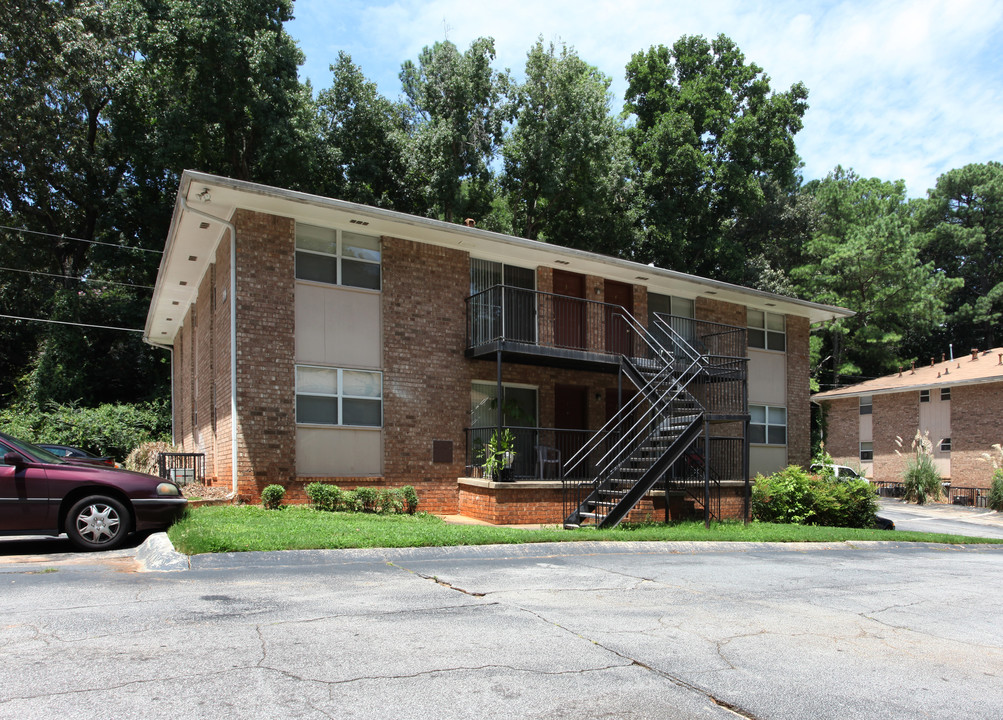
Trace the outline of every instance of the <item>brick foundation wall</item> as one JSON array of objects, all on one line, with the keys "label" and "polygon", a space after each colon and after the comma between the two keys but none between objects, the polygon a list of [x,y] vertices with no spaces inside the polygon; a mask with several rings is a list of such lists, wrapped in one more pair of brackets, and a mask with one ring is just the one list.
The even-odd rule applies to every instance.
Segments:
[{"label": "brick foundation wall", "polygon": [[[470,285],[469,254],[460,251],[385,237],[382,246],[383,279],[384,451],[384,483],[390,486],[414,485],[425,511],[455,514],[457,507],[457,478],[463,475],[465,463],[465,428],[470,408],[470,363],[464,356],[466,337],[466,300]],[[453,443],[453,462],[433,463],[432,452],[434,439]]]},{"label": "brick foundation wall", "polygon": [[239,495],[252,501],[258,500],[263,485],[275,483],[287,486],[295,480],[294,278],[295,222],[291,219],[241,209],[235,213],[233,221],[237,229],[236,257],[237,273],[236,302],[237,326],[237,390]]}]

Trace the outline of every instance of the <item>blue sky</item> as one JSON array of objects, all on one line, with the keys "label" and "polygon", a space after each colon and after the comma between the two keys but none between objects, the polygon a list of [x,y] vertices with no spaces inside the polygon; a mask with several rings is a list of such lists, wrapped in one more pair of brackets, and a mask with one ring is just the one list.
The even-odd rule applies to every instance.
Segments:
[{"label": "blue sky", "polygon": [[625,65],[633,53],[657,44],[670,45],[683,34],[731,36],[749,60],[764,68],[776,91],[802,80],[810,91],[805,127],[796,137],[806,179],[823,177],[839,163],[863,176],[905,180],[910,197],[923,197],[942,172],[971,163],[1003,160],[1003,3],[998,0],[890,0],[874,2],[750,2],[746,0],[690,0],[686,2],[642,2],[638,0],[516,0],[487,4],[461,0],[346,0],[296,0],[288,32],[296,39],[307,58],[299,73],[319,90],[330,85],[329,66],[344,49],[388,98],[400,95],[398,74],[402,61],[416,58],[422,47],[447,38],[463,50],[479,35],[496,39],[497,65],[521,77],[527,51],[538,36],[574,47],[582,58],[612,78],[613,107],[618,113],[623,103]]}]

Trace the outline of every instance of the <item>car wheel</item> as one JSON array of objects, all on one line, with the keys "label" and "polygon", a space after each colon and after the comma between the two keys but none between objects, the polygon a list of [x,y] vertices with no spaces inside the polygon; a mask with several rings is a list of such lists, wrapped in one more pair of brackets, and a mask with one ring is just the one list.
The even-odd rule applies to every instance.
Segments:
[{"label": "car wheel", "polygon": [[79,501],[72,506],[66,518],[65,530],[70,541],[77,547],[83,550],[107,550],[115,548],[123,543],[129,531],[130,524],[130,515],[128,510],[120,501],[104,496],[90,496]]}]

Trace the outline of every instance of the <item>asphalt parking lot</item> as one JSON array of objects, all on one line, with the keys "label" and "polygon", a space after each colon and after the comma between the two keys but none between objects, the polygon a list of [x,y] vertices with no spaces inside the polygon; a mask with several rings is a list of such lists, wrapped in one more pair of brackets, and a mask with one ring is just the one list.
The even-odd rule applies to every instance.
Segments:
[{"label": "asphalt parking lot", "polygon": [[[693,543],[608,543],[200,555],[169,570],[139,572],[148,545],[124,558],[0,563],[4,679],[0,683],[0,717],[47,718],[127,717],[160,718],[613,718],[1000,718],[1003,713],[1003,639],[998,620],[1003,609],[1003,547],[922,545],[889,542],[821,545]],[[147,563],[165,567],[170,555]]]}]

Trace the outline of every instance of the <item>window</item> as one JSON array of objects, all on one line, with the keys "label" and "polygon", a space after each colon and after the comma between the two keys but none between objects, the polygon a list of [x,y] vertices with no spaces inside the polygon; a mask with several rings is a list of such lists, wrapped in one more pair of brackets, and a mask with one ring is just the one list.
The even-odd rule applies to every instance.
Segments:
[{"label": "window", "polygon": [[[532,386],[514,385],[505,383],[502,388],[503,397],[502,406],[502,422],[504,426],[515,427],[535,427],[537,423],[538,388]],[[473,381],[471,393],[471,427],[494,428],[497,423],[497,383],[482,381]]]},{"label": "window", "polygon": [[869,462],[873,461],[873,442],[860,442],[859,457],[861,462]]},{"label": "window", "polygon": [[783,315],[751,309],[747,309],[748,343],[749,348],[755,348],[779,351],[785,351],[786,347],[785,326],[785,319]]},{"label": "window", "polygon": [[930,390],[921,390],[919,393],[919,399],[921,403],[926,403],[930,402]]},{"label": "window", "polygon": [[749,442],[757,444],[786,445],[787,436],[786,427],[786,408],[758,405],[750,405],[750,421]]},{"label": "window", "polygon": [[951,438],[945,438],[940,441],[940,450],[943,452],[951,452]]},{"label": "window", "polygon": [[382,375],[378,372],[310,366],[296,366],[296,422],[307,424],[382,427]]},{"label": "window", "polygon": [[859,415],[868,415],[872,414],[872,396],[861,396],[859,400]]},{"label": "window", "polygon": [[297,224],[295,270],[296,278],[339,285],[379,290],[381,286],[381,254],[379,238],[350,232],[307,225]]},{"label": "window", "polygon": [[940,401],[946,401],[950,400],[951,396],[951,388],[942,388],[940,391]]}]

